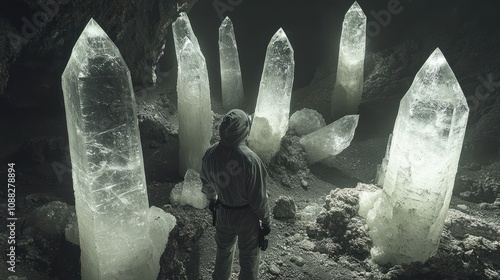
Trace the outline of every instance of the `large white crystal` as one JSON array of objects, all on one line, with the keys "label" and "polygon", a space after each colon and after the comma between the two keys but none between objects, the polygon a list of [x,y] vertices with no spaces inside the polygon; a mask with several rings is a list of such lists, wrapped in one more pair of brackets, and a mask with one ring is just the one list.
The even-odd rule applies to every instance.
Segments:
[{"label": "large white crystal", "polygon": [[302,137],[300,141],[306,152],[310,163],[318,162],[328,157],[337,155],[349,146],[354,136],[355,131],[358,125],[359,115],[348,115],[314,132]]},{"label": "large white crystal", "polygon": [[[140,138],[133,90],[129,71],[118,49],[97,23],[91,19],[74,46],[70,59],[62,76],[62,82],[72,165],[73,182],[81,252],[81,271],[82,279],[156,279],[159,272],[159,257],[150,253],[154,251],[163,251],[167,241],[168,231],[162,239],[152,240],[150,236],[149,209]],[[162,225],[171,228],[175,225],[175,219],[161,210],[161,214],[169,224]]]},{"label": "large white crystal", "polygon": [[294,78],[294,51],[284,31],[280,28],[272,38],[268,46],[262,75],[259,90],[253,123],[248,140],[249,147],[258,154],[264,162],[269,163],[272,157],[280,148],[281,139],[285,134],[288,128],[291,95]]},{"label": "large white crystal", "polygon": [[316,111],[312,109],[304,108],[304,109],[297,111],[290,116],[289,123],[289,129],[293,129],[300,136],[308,134],[320,129],[326,125],[325,121],[321,114]]},{"label": "large white crystal", "polygon": [[193,169],[199,173],[201,169],[202,158],[206,150],[210,146],[210,142],[212,135],[212,118],[210,92],[208,76],[205,58],[199,49],[186,37],[183,39],[183,46],[179,52],[178,65],[177,90],[178,97],[177,101],[178,105],[179,130],[180,160],[180,173],[183,174],[189,169]]},{"label": "large white crystal", "polygon": [[212,134],[212,119],[210,93],[208,74],[205,59],[202,53],[197,39],[193,31],[188,17],[186,13],[181,12],[178,18],[172,25],[173,34],[178,66],[177,86],[178,102],[179,133],[180,151],[180,174],[184,174],[190,168],[200,172],[201,170],[201,160],[205,150],[209,147]]},{"label": "large white crystal", "polygon": [[185,175],[183,182],[176,184],[172,191],[171,190],[170,199],[171,203],[177,205],[189,205],[196,208],[200,209],[204,209],[208,205],[208,201],[205,194],[201,192],[202,188],[202,182],[199,173],[191,169],[188,169]]},{"label": "large white crystal", "polygon": [[232,22],[227,16],[219,27],[219,53],[220,61],[221,79],[222,99],[223,107],[228,110],[232,109],[239,108],[243,105],[244,97],[242,79],[237,45]]},{"label": "large white crystal", "polygon": [[410,88],[401,101],[393,133],[384,179],[383,190],[361,196],[360,201],[360,214],[366,216],[370,235],[373,241],[372,256],[375,262],[397,264],[418,261],[424,262],[437,252],[440,239],[450,201],[467,122],[469,110],[463,92],[452,70],[440,50],[436,49],[417,74]]},{"label": "large white crystal", "polygon": [[366,32],[367,18],[363,11],[357,2],[354,2],[346,14],[344,19],[340,43],[337,74],[334,90],[332,97],[332,113],[333,121],[349,114],[356,114],[361,101],[364,77],[363,78],[364,68],[365,51],[366,41]]}]

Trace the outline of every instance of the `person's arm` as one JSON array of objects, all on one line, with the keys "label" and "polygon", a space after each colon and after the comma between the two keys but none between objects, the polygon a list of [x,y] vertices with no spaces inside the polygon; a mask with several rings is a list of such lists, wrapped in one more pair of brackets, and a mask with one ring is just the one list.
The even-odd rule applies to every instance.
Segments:
[{"label": "person's arm", "polygon": [[269,209],[267,193],[266,180],[267,172],[263,163],[258,159],[252,160],[251,165],[248,169],[247,175],[248,193],[248,203],[254,212],[262,222],[263,224],[270,225],[270,213]]},{"label": "person's arm", "polygon": [[202,160],[202,169],[200,174],[200,178],[202,182],[202,193],[204,193],[209,201],[215,200],[216,198],[216,191],[209,178],[209,172],[208,165],[206,157],[207,158],[208,151],[207,151],[204,156]]}]

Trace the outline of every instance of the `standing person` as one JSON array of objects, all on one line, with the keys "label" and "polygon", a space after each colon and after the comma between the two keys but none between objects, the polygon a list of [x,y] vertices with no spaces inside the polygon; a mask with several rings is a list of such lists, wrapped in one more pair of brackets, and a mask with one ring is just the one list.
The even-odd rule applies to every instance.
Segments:
[{"label": "standing person", "polygon": [[[270,231],[270,219],[266,183],[267,172],[264,165],[260,159],[251,149],[246,146],[245,140],[249,134],[251,123],[251,118],[243,110],[235,109],[230,111],[225,115],[219,128],[219,132],[221,140],[208,149],[203,158],[201,177],[203,184],[202,190],[210,202],[209,208],[215,213],[214,224],[216,228],[215,238],[217,245],[215,269],[212,275],[213,279],[220,280],[229,279],[231,274],[236,240],[238,240],[240,270],[239,279],[258,279],[260,257],[259,246],[259,228],[266,236]],[[258,228],[261,222],[262,227]]]}]

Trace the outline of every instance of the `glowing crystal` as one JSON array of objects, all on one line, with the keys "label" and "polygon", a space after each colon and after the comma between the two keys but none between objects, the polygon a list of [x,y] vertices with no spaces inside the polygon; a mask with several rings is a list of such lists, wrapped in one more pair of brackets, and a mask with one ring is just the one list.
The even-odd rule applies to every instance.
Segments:
[{"label": "glowing crystal", "polygon": [[[162,237],[152,240],[151,236],[156,234],[157,227],[173,229],[176,219],[162,210],[149,208],[144,171],[140,137],[130,73],[118,49],[97,23],[91,18],[74,47],[70,58],[62,77],[62,85],[64,96],[71,157],[79,240],[81,251],[81,271],[82,279],[156,279],[159,272],[159,256],[163,253],[168,237],[168,232],[162,232]],[[148,217],[153,213],[163,220],[152,225]]]},{"label": "glowing crystal", "polygon": [[248,140],[249,147],[258,154],[264,162],[269,163],[271,158],[280,148],[281,139],[285,134],[288,128],[291,95],[294,78],[294,51],[284,31],[280,28],[272,38],[268,46],[257,101],[254,118],[250,134]]},{"label": "glowing crystal", "polygon": [[202,209],[206,208],[208,202],[206,196],[202,191],[202,182],[199,173],[189,168],[185,175],[183,182],[176,184],[172,191],[170,195],[170,200],[172,204],[181,205],[189,205],[195,208]]},{"label": "glowing crystal", "polygon": [[451,197],[464,137],[469,111],[463,92],[452,70],[440,50],[436,49],[417,74],[410,88],[401,101],[399,111],[393,133],[382,190],[361,196],[359,213],[367,218],[369,233],[373,241],[372,256],[375,261],[382,264],[387,263],[397,264],[418,261],[424,262],[437,252],[444,223]]},{"label": "glowing crystal", "polygon": [[364,68],[365,51],[366,41],[366,29],[367,21],[366,16],[357,2],[354,3],[346,14],[343,23],[340,45],[336,80],[334,90],[332,97],[332,116],[334,121],[348,114],[356,114],[361,101],[364,77],[363,78]]},{"label": "glowing crystal", "polygon": [[202,158],[206,150],[210,145],[210,141],[212,137],[212,116],[209,83],[207,69],[204,56],[199,49],[198,50],[186,36],[183,41],[183,46],[179,52],[178,65],[178,73],[177,82],[179,131],[180,159],[180,173],[184,174],[189,168],[199,172],[201,171]]},{"label": "glowing crystal", "polygon": [[238,51],[232,22],[227,16],[219,28],[219,51],[221,75],[222,100],[224,108],[228,110],[237,108],[241,109],[244,99],[243,86]]},{"label": "glowing crystal", "polygon": [[359,117],[358,115],[348,115],[314,132],[302,137],[300,141],[308,156],[310,164],[319,161],[320,161],[328,157],[337,155],[349,146],[353,138],[358,123]]},{"label": "glowing crystal", "polygon": [[316,111],[312,109],[304,108],[304,109],[297,111],[290,116],[289,125],[289,129],[294,129],[296,133],[300,136],[308,134],[320,129],[326,125],[325,121],[321,114]]}]

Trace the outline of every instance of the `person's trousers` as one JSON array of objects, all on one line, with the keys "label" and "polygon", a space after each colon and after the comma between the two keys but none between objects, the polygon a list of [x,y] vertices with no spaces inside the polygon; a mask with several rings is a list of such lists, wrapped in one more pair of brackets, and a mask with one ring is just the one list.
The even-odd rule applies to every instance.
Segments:
[{"label": "person's trousers", "polygon": [[258,243],[259,221],[256,215],[250,207],[242,209],[227,209],[220,207],[217,210],[216,233],[215,238],[217,245],[217,252],[216,256],[215,269],[212,275],[213,279],[218,280],[225,280],[230,278],[233,262],[236,239],[238,240],[240,270],[239,277],[240,280],[253,279],[258,279],[260,257],[260,253]]}]

